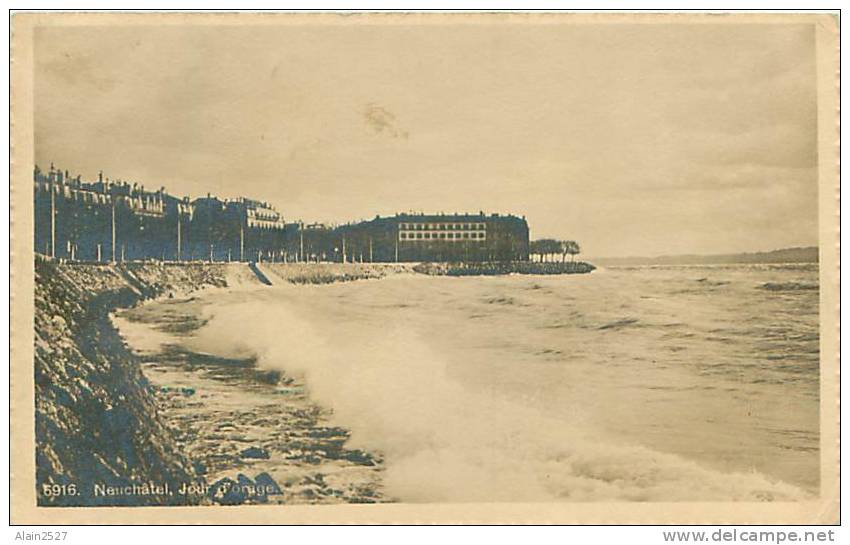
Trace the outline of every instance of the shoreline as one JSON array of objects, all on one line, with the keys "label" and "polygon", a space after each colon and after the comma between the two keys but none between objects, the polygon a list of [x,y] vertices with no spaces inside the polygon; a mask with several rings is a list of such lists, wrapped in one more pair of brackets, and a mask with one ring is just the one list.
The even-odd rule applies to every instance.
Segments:
[{"label": "shoreline", "polygon": [[[254,369],[251,361],[217,362],[200,354],[170,353],[179,360],[165,375],[120,334],[114,319],[117,314],[140,312],[157,305],[175,305],[201,299],[201,295],[219,290],[253,289],[258,280],[246,264],[166,263],[82,264],[36,258],[35,331],[37,499],[40,506],[112,506],[265,503],[270,500],[280,503],[384,502],[373,477],[346,478],[342,486],[318,471],[306,471],[301,479],[278,475],[261,452],[223,452],[215,443],[219,430],[208,430],[210,456],[186,443],[193,419],[181,420],[192,407],[197,386],[184,388],[168,384],[181,373],[198,381],[198,371],[235,363],[234,369],[243,375],[224,389],[238,407],[248,390],[261,403],[245,414],[254,429],[260,420],[268,439],[280,439],[290,444],[285,465],[313,469],[325,462],[351,467],[380,468],[380,456],[342,447],[349,432],[327,424],[328,411],[312,403],[292,377],[276,377],[284,386],[275,389],[270,375]],[[392,273],[407,272],[408,268],[330,265],[318,268],[311,264],[300,267],[272,267],[276,279],[285,278],[292,283],[323,283],[383,277]],[[185,335],[204,324],[188,315],[182,322],[166,315],[157,325],[165,330]],[[222,376],[206,378],[206,385],[222,393]],[[237,470],[249,466],[268,467],[269,471],[253,471],[250,478]],[[241,494],[237,491],[261,488],[279,495]],[[194,494],[179,494],[180,489],[191,489]],[[211,475],[206,466],[210,465],[219,472]],[[213,458],[230,461],[223,466]],[[139,494],[134,487],[148,486]]]},{"label": "shoreline", "polygon": [[[133,336],[144,335],[138,327],[171,332],[173,342],[163,345],[161,350],[137,350],[142,371],[156,390],[158,411],[174,432],[200,478],[196,488],[213,503],[228,505],[259,503],[289,504],[370,503],[389,501],[381,492],[382,459],[380,454],[346,447],[349,431],[330,422],[331,411],[313,402],[301,381],[283,373],[255,368],[253,358],[224,358],[196,352],[179,343],[203,325],[195,319],[203,304],[202,297],[154,302],[120,312],[117,320],[119,329],[133,348]],[[250,492],[265,487],[266,493]]]},{"label": "shoreline", "polygon": [[[36,333],[53,326],[51,346],[73,344],[88,360],[79,362],[36,355],[36,373],[53,372],[49,380],[37,381],[38,429],[63,428],[67,432],[63,448],[51,449],[50,441],[38,436],[39,486],[86,485],[86,498],[39,497],[39,505],[135,505],[376,503],[398,501],[383,494],[384,461],[380,452],[348,447],[349,430],[333,424],[332,412],[313,401],[301,380],[286,374],[310,359],[309,353],[287,363],[284,359],[269,367],[286,367],[284,372],[259,369],[253,356],[213,356],[191,338],[210,316],[203,308],[223,297],[221,309],[242,301],[241,289],[248,300],[261,300],[266,289],[248,266],[91,265],[65,266],[37,262]],[[313,269],[313,265],[261,265],[270,278],[300,284],[343,282],[401,274],[420,275],[415,271],[351,264]],[[85,399],[88,394],[74,379],[77,372],[87,387],[99,394],[100,406]],[[88,466],[66,459],[71,455],[89,456]],[[78,431],[92,429],[99,448],[92,448],[91,439]],[[148,329],[148,336],[133,337],[132,328]],[[89,470],[100,462],[105,468]],[[52,466],[44,460],[60,460]],[[383,287],[363,286],[368,291]]]},{"label": "shoreline", "polygon": [[589,274],[597,268],[589,263],[577,261],[573,262],[551,262],[517,261],[515,262],[490,262],[478,263],[474,262],[446,263],[419,263],[412,268],[416,273],[441,276],[499,276],[516,274],[523,275],[558,275]]},{"label": "shoreline", "polygon": [[[152,307],[171,308],[203,298],[198,295],[216,290],[262,289],[261,274],[274,284],[321,284],[377,279],[399,274],[456,276],[454,265],[404,263],[311,263],[307,264],[257,263],[254,270],[246,263],[166,263],[158,262],[98,263],[65,262],[36,257],[36,377],[37,481],[39,505],[189,505],[209,503],[309,503],[393,501],[380,493],[381,455],[344,447],[349,431],[328,424],[329,411],[312,402],[294,378],[280,375],[273,382],[248,361],[216,361],[202,354],[176,350],[155,356],[142,353],[120,333],[114,319],[117,314],[144,316]],[[170,313],[148,323],[160,332],[186,336],[204,324],[196,317]],[[199,403],[199,389],[232,397],[237,408],[247,391],[257,404],[242,413],[218,414],[210,403]],[[228,417],[249,428],[265,430],[267,437],[229,437]],[[241,487],[271,487],[275,496],[226,493]],[[125,490],[149,482],[148,494],[109,494],[104,490]],[[261,444],[255,453],[235,452],[233,444],[253,441]],[[190,416],[199,407],[214,419],[207,421]],[[229,365],[243,376],[223,377],[220,371]],[[186,487],[206,492],[192,496],[173,493]],[[81,430],[94,430],[94,437],[80,437]],[[217,418],[224,429],[213,429]],[[480,275],[494,274],[492,267]],[[72,484],[74,493],[65,493]]]},{"label": "shoreline", "polygon": [[195,473],[156,410],[155,399],[134,355],[128,349],[108,317],[113,310],[133,306],[144,300],[165,295],[179,289],[184,292],[226,285],[221,267],[171,267],[160,264],[68,265],[37,258],[35,262],[34,362],[35,384],[36,469],[37,504],[41,506],[183,505],[188,503],[157,489],[146,495],[109,496],[99,494],[94,485],[121,487],[143,482],[169,483],[172,487],[195,478]]}]

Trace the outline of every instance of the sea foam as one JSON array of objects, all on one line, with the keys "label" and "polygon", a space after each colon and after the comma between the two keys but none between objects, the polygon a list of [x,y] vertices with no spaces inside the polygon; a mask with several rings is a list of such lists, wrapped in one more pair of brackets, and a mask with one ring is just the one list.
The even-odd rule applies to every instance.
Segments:
[{"label": "sea foam", "polygon": [[689,459],[616,439],[596,429],[578,414],[572,419],[554,416],[494,392],[468,387],[451,375],[439,342],[425,336],[415,322],[344,319],[313,302],[333,296],[321,288],[274,287],[255,292],[251,298],[214,302],[205,308],[207,323],[189,342],[193,349],[226,357],[256,357],[258,366],[303,376],[313,400],[333,410],[335,422],[352,430],[351,447],[380,451],[386,459],[385,484],[387,495],[406,502],[486,501],[584,501],[617,500],[641,501],[788,500],[807,497],[802,490],[755,472],[730,473],[704,467]]}]

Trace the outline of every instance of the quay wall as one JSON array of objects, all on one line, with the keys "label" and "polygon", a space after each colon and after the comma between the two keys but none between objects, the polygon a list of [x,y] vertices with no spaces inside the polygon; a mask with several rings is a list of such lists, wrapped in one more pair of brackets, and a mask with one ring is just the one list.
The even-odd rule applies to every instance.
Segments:
[{"label": "quay wall", "polygon": [[296,263],[262,263],[260,265],[263,271],[268,272],[272,282],[283,281],[295,284],[324,284],[329,283],[383,278],[387,276],[395,274],[414,273],[414,264],[400,263]]},{"label": "quay wall", "polygon": [[170,432],[157,413],[155,396],[136,361],[109,320],[110,311],[178,290],[185,292],[205,287],[226,285],[225,266],[211,265],[124,264],[120,265],[61,264],[40,258],[35,261],[34,362],[37,502],[43,506],[99,505],[166,505],[178,503],[177,496],[154,494],[112,497],[96,494],[93,486],[128,486],[134,483],[170,483],[172,488],[195,477],[191,463],[180,452]]},{"label": "quay wall", "polygon": [[412,268],[415,272],[430,275],[461,276],[486,276],[516,274],[547,275],[578,274],[584,274],[592,272],[596,267],[590,263],[582,262],[565,262],[557,263],[521,261],[517,262],[452,263],[421,263]]}]

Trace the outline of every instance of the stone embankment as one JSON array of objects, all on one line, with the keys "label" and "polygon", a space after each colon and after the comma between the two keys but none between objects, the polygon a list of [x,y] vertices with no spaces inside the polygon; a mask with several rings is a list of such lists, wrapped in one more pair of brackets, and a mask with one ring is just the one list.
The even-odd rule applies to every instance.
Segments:
[{"label": "stone embankment", "polygon": [[[38,258],[35,263],[34,355],[37,498],[39,505],[52,506],[85,505],[166,505],[185,502],[159,488],[168,483],[171,489],[195,477],[191,464],[180,452],[167,426],[157,414],[154,395],[138,365],[109,320],[109,313],[116,308],[132,306],[145,299],[177,292],[188,292],[205,287],[226,285],[225,267],[213,265],[171,265],[140,263],[122,265],[58,264]],[[140,483],[150,484],[132,491],[139,493],[111,495],[110,491]]]},{"label": "stone embankment", "polygon": [[487,276],[513,274],[552,275],[571,274],[584,274],[592,272],[596,268],[591,264],[584,262],[537,262],[525,261],[523,262],[457,263],[422,263],[413,267],[414,272],[431,275],[460,276]]},{"label": "stone embankment", "polygon": [[401,263],[291,263],[263,263],[259,266],[272,276],[271,280],[281,280],[295,284],[321,284],[350,281],[383,278],[390,275],[415,272],[413,264]]},{"label": "stone embankment", "polygon": [[263,271],[268,272],[271,280],[281,280],[296,284],[318,284],[380,278],[396,274],[415,273],[437,276],[485,276],[515,274],[555,275],[568,274],[584,274],[592,272],[597,267],[585,262],[555,262],[547,263],[525,261],[521,262],[443,263],[347,263],[318,263],[302,264],[264,263],[259,265]]}]

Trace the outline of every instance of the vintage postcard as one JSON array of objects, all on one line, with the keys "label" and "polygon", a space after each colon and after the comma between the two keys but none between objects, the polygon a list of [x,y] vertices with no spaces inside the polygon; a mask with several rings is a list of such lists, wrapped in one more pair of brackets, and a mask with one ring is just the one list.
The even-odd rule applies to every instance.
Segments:
[{"label": "vintage postcard", "polygon": [[12,523],[111,524],[472,523],[604,524],[645,523],[837,523],[839,510],[838,21],[833,14],[447,13],[51,13],[12,14],[12,198],[11,513]]}]

